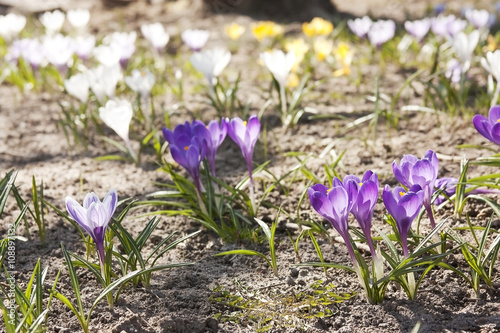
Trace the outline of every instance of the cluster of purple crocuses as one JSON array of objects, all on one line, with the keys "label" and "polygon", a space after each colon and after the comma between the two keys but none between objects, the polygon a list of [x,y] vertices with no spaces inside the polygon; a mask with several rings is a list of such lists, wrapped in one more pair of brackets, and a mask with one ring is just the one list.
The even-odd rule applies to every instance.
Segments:
[{"label": "cluster of purple crocuses", "polygon": [[215,165],[215,161],[217,150],[224,140],[227,133],[240,148],[248,168],[250,183],[250,196],[255,210],[252,170],[252,161],[254,148],[260,132],[260,121],[256,115],[252,115],[247,122],[238,117],[231,119],[224,118],[219,122],[213,120],[207,125],[197,119],[191,123],[187,122],[184,124],[177,125],[173,131],[163,127],[163,133],[170,146],[170,151],[174,160],[186,170],[193,180],[200,198],[202,191],[199,172],[201,162],[206,158],[212,176],[216,177]]},{"label": "cluster of purple crocuses", "polygon": [[[352,212],[364,234],[373,257],[377,257],[371,236],[371,226],[374,208],[379,194],[379,183],[377,175],[368,169],[361,180],[353,175],[346,176],[343,181],[337,178],[333,180],[331,190],[322,184],[317,184],[309,188],[309,198],[314,209],[321,215],[328,220],[343,238],[352,261],[356,266],[356,260],[353,248],[350,241],[348,229],[348,215]],[[386,184],[382,195],[385,206],[389,213],[395,220],[402,244],[404,256],[408,257],[407,237],[413,221],[424,205],[429,215],[432,229],[435,225],[431,205],[431,200],[438,172],[438,160],[434,151],[428,150],[421,160],[412,155],[405,155],[402,159],[400,164],[393,162],[393,169],[395,177],[403,186],[396,186],[393,190]]]}]

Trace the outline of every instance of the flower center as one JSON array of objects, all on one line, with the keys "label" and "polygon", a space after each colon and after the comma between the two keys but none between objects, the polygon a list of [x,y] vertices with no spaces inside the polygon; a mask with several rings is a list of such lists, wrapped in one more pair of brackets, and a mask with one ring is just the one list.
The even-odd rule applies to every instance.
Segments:
[{"label": "flower center", "polygon": [[406,193],[407,192],[401,191],[399,193],[402,198]]},{"label": "flower center", "polygon": [[327,193],[326,191],[327,195],[331,190],[332,189],[327,189]]},{"label": "flower center", "polygon": [[185,146],[184,149],[185,150],[187,151],[189,148],[188,146]]},{"label": "flower center", "polygon": [[364,184],[361,182],[358,184],[359,186],[360,187]]},{"label": "flower center", "polygon": [[[247,121],[243,121],[243,125],[246,126],[247,126]],[[500,119],[499,118],[499,120],[500,120]]]}]

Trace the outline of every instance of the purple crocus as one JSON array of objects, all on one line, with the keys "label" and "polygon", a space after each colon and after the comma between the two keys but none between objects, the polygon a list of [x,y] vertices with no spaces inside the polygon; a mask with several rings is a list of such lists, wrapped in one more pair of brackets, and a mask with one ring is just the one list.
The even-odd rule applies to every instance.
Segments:
[{"label": "purple crocus", "polygon": [[335,178],[333,181],[331,190],[321,184],[316,184],[308,189],[309,198],[312,205],[316,212],[328,220],[342,237],[348,249],[349,254],[353,263],[357,263],[354,253],[354,251],[349,238],[348,227],[348,216],[353,206],[356,193],[355,188],[351,186],[345,187],[339,179]]},{"label": "purple crocus", "polygon": [[428,18],[424,18],[424,19],[412,21],[406,21],[404,25],[406,30],[410,34],[419,42],[423,39],[428,32],[430,28],[431,24],[431,20]]},{"label": "purple crocus", "polygon": [[474,126],[479,133],[489,140],[500,146],[500,106],[496,105],[489,110],[489,114],[488,118],[480,114],[476,114],[473,118],[473,122]]},{"label": "purple crocus", "polygon": [[[457,178],[449,177],[444,177],[436,180],[435,186],[439,189],[443,189],[443,193],[447,195],[440,195],[434,200],[433,204],[439,205],[446,201],[449,197],[453,196],[456,192],[456,188],[459,181]],[[465,196],[476,194],[499,194],[500,191],[496,190],[485,189],[475,188],[465,193]],[[466,189],[471,187],[470,185],[466,185]]]},{"label": "purple crocus", "polygon": [[463,30],[467,24],[465,20],[458,19],[453,15],[443,15],[441,14],[436,17],[432,18],[431,25],[431,29],[434,34],[439,37],[453,37],[459,32]]},{"label": "purple crocus", "polygon": [[365,38],[368,33],[373,22],[372,21],[368,16],[365,16],[361,18],[357,18],[353,20],[351,19],[347,21],[347,23],[351,31],[360,38]]},{"label": "purple crocus", "polygon": [[439,162],[435,152],[429,149],[421,160],[412,155],[405,155],[401,160],[400,166],[394,160],[393,164],[393,171],[396,178],[402,185],[408,188],[412,187],[414,185],[418,185],[423,189],[424,195],[423,203],[429,217],[431,223],[431,227],[434,228],[435,224],[431,204],[431,200],[439,168]]},{"label": "purple crocus", "polygon": [[228,126],[228,122],[227,118],[223,118],[220,123],[215,120],[210,121],[207,126],[200,122],[196,122],[193,126],[193,132],[195,136],[206,141],[206,158],[209,165],[212,176],[214,177],[216,176],[215,167],[215,162],[217,151],[219,147],[225,139],[227,132]]},{"label": "purple crocus", "polygon": [[465,16],[468,21],[477,29],[481,29],[482,28],[487,27],[490,19],[490,15],[488,11],[486,10],[485,10],[470,9],[465,12]]},{"label": "purple crocus", "polygon": [[389,213],[395,219],[402,245],[405,258],[408,257],[407,237],[413,221],[418,214],[423,204],[424,193],[419,185],[413,185],[407,192],[402,186],[397,186],[391,191],[389,185],[386,185],[382,195],[385,206]]},{"label": "purple crocus", "polygon": [[374,208],[377,201],[379,184],[377,175],[370,170],[365,172],[362,180],[353,175],[346,176],[343,181],[344,187],[348,189],[348,193],[353,193],[352,186],[354,190],[355,195],[353,199],[353,205],[351,211],[355,217],[365,236],[371,253],[373,257],[376,257],[376,253],[373,244],[371,234],[371,227]]},{"label": "purple crocus", "polygon": [[169,142],[171,154],[174,160],[180,165],[185,168],[188,173],[193,179],[199,195],[201,195],[201,187],[199,171],[200,163],[206,155],[206,142],[198,137],[199,132],[196,132],[192,129],[200,122],[204,128],[205,127],[203,123],[195,120],[192,125],[188,121],[184,124],[177,125],[173,132],[165,127],[163,129],[163,134],[166,140]]},{"label": "purple crocus", "polygon": [[392,20],[378,20],[380,21],[373,22],[368,33],[368,38],[371,44],[377,47],[381,47],[381,45],[390,40],[394,37],[395,32],[396,28],[395,22]]},{"label": "purple crocus", "polygon": [[243,156],[247,164],[249,174],[250,186],[250,198],[252,202],[253,209],[256,210],[254,193],[254,189],[252,173],[252,161],[254,149],[257,140],[260,132],[260,121],[256,115],[251,115],[247,123],[238,117],[232,119],[228,124],[227,132],[233,141],[240,147]]},{"label": "purple crocus", "polygon": [[95,244],[102,264],[104,264],[105,259],[104,248],[104,242],[106,230],[117,205],[117,195],[116,190],[112,189],[107,194],[101,202],[94,192],[88,193],[85,197],[82,206],[72,198],[68,196],[65,200],[67,210],[72,219],[73,219],[83,228],[89,233]]}]

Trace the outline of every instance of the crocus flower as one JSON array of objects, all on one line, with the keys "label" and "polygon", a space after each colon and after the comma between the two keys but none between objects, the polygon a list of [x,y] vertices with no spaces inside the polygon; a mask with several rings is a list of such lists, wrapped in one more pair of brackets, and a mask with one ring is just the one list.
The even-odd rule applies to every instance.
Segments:
[{"label": "crocus flower", "polygon": [[201,195],[201,187],[199,171],[200,164],[206,155],[206,143],[197,136],[193,130],[193,126],[198,122],[193,122],[192,126],[188,121],[184,124],[181,124],[176,127],[173,132],[165,127],[163,129],[163,134],[165,138],[169,143],[171,154],[174,160],[186,170],[193,180],[199,195]]},{"label": "crocus flower", "polygon": [[18,36],[21,31],[25,26],[26,22],[26,17],[22,15],[18,15],[14,13],[10,13],[6,15],[0,15],[0,34],[6,41],[10,41],[14,37]]},{"label": "crocus flower", "polygon": [[316,54],[317,58],[319,61],[323,61],[328,56],[332,53],[333,45],[333,41],[334,40],[323,37],[319,37],[314,40],[313,47],[314,51]]},{"label": "crocus flower", "polygon": [[133,91],[140,94],[143,100],[147,100],[150,93],[155,83],[155,78],[153,74],[147,69],[141,71],[134,69],[130,76],[125,77],[125,82],[129,87]]},{"label": "crocus flower", "polygon": [[309,44],[307,44],[302,38],[298,38],[293,40],[286,43],[285,44],[285,50],[288,52],[292,51],[295,55],[295,62],[292,68],[292,72],[297,70],[300,63],[301,63],[309,49]]},{"label": "crocus flower", "polygon": [[205,76],[209,83],[211,87],[213,87],[215,78],[219,76],[230,61],[231,57],[231,53],[223,48],[213,48],[215,49],[206,50],[199,52],[193,53],[190,58],[190,61],[194,68],[201,72]]},{"label": "crocus flower", "polygon": [[370,28],[368,34],[368,38],[371,44],[377,47],[379,47],[386,42],[392,39],[394,36],[396,28],[395,22],[392,20],[380,20],[373,23]]},{"label": "crocus flower", "polygon": [[362,180],[353,175],[346,176],[343,181],[344,187],[349,189],[347,193],[352,193],[353,189],[355,194],[353,197],[353,205],[351,210],[363,232],[367,240],[372,256],[376,258],[376,253],[373,244],[371,234],[371,229],[373,213],[376,202],[377,203],[379,183],[377,175],[370,170],[365,172]]},{"label": "crocus flower", "polygon": [[183,32],[181,36],[182,41],[192,50],[196,52],[200,51],[204,46],[208,40],[210,36],[210,32],[205,30],[201,30],[197,29],[193,30],[192,29],[188,29]]},{"label": "crocus flower", "polygon": [[58,34],[53,36],[47,36],[43,39],[42,44],[45,50],[44,54],[48,62],[57,67],[60,72],[65,72],[67,68],[70,63],[75,52],[75,45],[73,39],[67,36],[63,36],[62,34]]},{"label": "crocus flower", "polygon": [[[439,205],[446,201],[449,197],[453,196],[456,192],[456,188],[459,181],[457,178],[449,177],[443,177],[436,180],[435,186],[439,189],[443,189],[443,193],[446,194],[446,198],[444,195],[440,195],[434,200],[433,205]],[[476,194],[499,194],[500,191],[496,190],[476,188],[465,193],[465,196]],[[466,185],[466,189],[471,187],[471,185]]]},{"label": "crocus flower", "polygon": [[349,238],[348,227],[348,216],[354,203],[355,192],[349,192],[338,178],[335,178],[332,183],[332,188],[330,189],[321,184],[316,184],[308,189],[309,198],[312,206],[320,215],[327,219],[342,237],[348,249],[349,254],[353,263],[357,263],[353,249]]},{"label": "crocus flower", "polygon": [[365,16],[361,18],[357,18],[353,20],[351,19],[347,21],[347,23],[351,31],[360,38],[365,38],[368,33],[373,22],[372,21],[368,16]]},{"label": "crocus flower", "polygon": [[441,14],[431,19],[431,29],[434,34],[439,37],[446,37],[448,34],[448,27],[452,22],[456,20],[456,17],[453,15],[445,15]]},{"label": "crocus flower", "polygon": [[79,73],[72,76],[68,79],[64,81],[64,86],[67,92],[71,95],[79,100],[83,103],[87,102],[89,94],[89,89],[90,85],[89,83],[87,74],[83,73]]},{"label": "crocus flower", "polygon": [[250,197],[254,211],[257,207],[255,205],[254,189],[252,171],[252,161],[254,149],[256,143],[260,132],[260,121],[256,115],[252,115],[247,122],[238,117],[232,119],[228,124],[228,134],[235,143],[240,147],[243,156],[246,162],[249,174],[250,186]]},{"label": "crocus flower", "polygon": [[295,54],[290,51],[285,55],[284,51],[278,50],[271,50],[260,54],[260,57],[275,79],[279,83],[280,87],[284,87],[286,83],[287,78],[291,70],[295,63]]},{"label": "crocus flower", "polygon": [[141,27],[141,31],[144,36],[157,52],[161,53],[164,47],[168,44],[170,37],[168,33],[165,30],[164,26],[160,22],[149,24],[143,24]]},{"label": "crocus flower", "polygon": [[500,50],[496,50],[495,52],[487,52],[485,58],[484,56],[481,60],[481,65],[494,77],[497,82],[500,82]]},{"label": "crocus flower", "polygon": [[116,191],[112,188],[107,194],[101,202],[94,192],[88,193],[85,197],[82,206],[72,198],[68,196],[65,200],[67,210],[72,219],[74,219],[82,228],[86,230],[93,240],[96,246],[102,266],[105,260],[104,245],[105,236],[107,227],[116,209],[118,199]]},{"label": "crocus flower", "polygon": [[341,68],[337,70],[333,73],[333,76],[336,77],[344,75],[349,75],[351,71],[351,65],[353,57],[353,51],[349,47],[349,45],[343,42],[340,42],[334,52],[335,57],[337,62],[341,65]]},{"label": "crocus flower", "polygon": [[120,63],[121,56],[121,52],[117,45],[99,45],[93,49],[93,55],[96,60],[101,64],[107,67],[110,67]]},{"label": "crocus flower", "polygon": [[456,83],[460,82],[462,73],[462,66],[458,60],[456,59],[451,59],[447,62],[446,66],[445,77],[449,79],[452,83]]},{"label": "crocus flower", "polygon": [[115,91],[117,83],[121,80],[123,76],[120,67],[117,63],[112,66],[105,66],[101,65],[96,68],[88,70],[87,73],[88,79],[90,84],[90,88],[97,98],[101,104],[103,103],[105,97],[112,98],[115,96]]},{"label": "crocus flower", "polygon": [[468,21],[477,29],[480,29],[485,27],[488,25],[490,16],[489,11],[485,10],[470,9],[465,12],[465,16]]},{"label": "crocus flower", "polygon": [[492,142],[500,145],[500,106],[497,105],[490,108],[488,118],[480,114],[476,114],[473,118],[473,124],[477,131],[486,138]]},{"label": "crocus flower", "polygon": [[452,45],[454,49],[462,64],[462,72],[466,72],[470,67],[472,56],[475,49],[477,45],[479,40],[480,34],[478,30],[474,30],[469,34],[467,35],[463,32],[458,33],[452,41]]},{"label": "crocus flower", "polygon": [[302,29],[305,34],[310,37],[318,36],[323,35],[329,35],[333,30],[333,25],[331,22],[324,19],[320,17],[316,17],[311,20],[311,22],[304,22],[302,25]]},{"label": "crocus flower", "polygon": [[115,32],[107,36],[103,39],[103,43],[108,45],[112,48],[116,50],[120,55],[119,62],[124,69],[132,55],[135,51],[135,43],[137,34],[134,30],[130,32]]},{"label": "crocus flower", "polygon": [[215,167],[215,162],[217,151],[219,147],[222,143],[227,135],[228,122],[227,118],[222,118],[220,124],[215,120],[210,121],[206,127],[202,122],[193,123],[192,130],[195,136],[206,142],[206,157],[212,176],[214,177],[216,176]]},{"label": "crocus flower", "polygon": [[238,24],[239,23],[233,22],[230,24],[225,26],[225,31],[229,38],[233,40],[238,40],[240,37],[245,31],[245,27]]},{"label": "crocus flower", "polygon": [[467,22],[464,20],[460,19],[456,19],[451,21],[450,21],[447,26],[447,30],[448,36],[452,37],[453,38],[467,26]]},{"label": "crocus flower", "polygon": [[419,42],[423,39],[428,32],[430,28],[431,24],[431,20],[429,18],[425,18],[421,20],[411,21],[406,21],[404,25],[406,30],[410,34]]},{"label": "crocus flower", "polygon": [[117,135],[124,140],[129,148],[129,128],[131,120],[133,115],[133,111],[132,106],[130,102],[126,100],[109,100],[104,107],[99,107],[99,115],[103,122],[109,127],[115,131]]},{"label": "crocus flower", "polygon": [[15,40],[9,48],[8,52],[5,56],[6,60],[16,64],[20,56],[25,61],[30,64],[33,70],[37,70],[40,65],[45,61],[45,49],[38,39],[25,38],[23,39]]},{"label": "crocus flower", "polygon": [[283,33],[283,27],[280,25],[272,21],[261,21],[256,24],[252,24],[252,33],[255,38],[260,42],[265,38],[272,38]]},{"label": "crocus flower", "polygon": [[90,14],[89,10],[85,9],[76,9],[72,10],[68,10],[67,14],[67,18],[70,24],[76,29],[80,32],[81,32],[85,29],[89,22],[90,18]]},{"label": "crocus flower", "polygon": [[74,41],[75,54],[81,59],[84,61],[86,61],[92,53],[95,47],[96,40],[94,35],[90,35],[85,37],[81,36],[78,36]]},{"label": "crocus flower", "polygon": [[412,187],[414,185],[419,185],[423,191],[424,195],[423,199],[423,203],[428,213],[432,228],[434,228],[435,224],[431,206],[432,195],[434,192],[435,181],[436,181],[439,168],[439,162],[435,152],[429,149],[421,160],[412,155],[405,155],[401,160],[400,166],[394,160],[393,164],[393,171],[396,178],[401,184],[408,188]]},{"label": "crocus flower", "polygon": [[385,206],[389,213],[395,220],[402,244],[404,256],[408,257],[407,237],[413,221],[418,214],[422,206],[423,202],[424,193],[419,185],[413,185],[407,192],[402,186],[397,186],[391,191],[389,185],[386,185],[382,195]]},{"label": "crocus flower", "polygon": [[41,15],[39,19],[45,28],[46,34],[48,35],[52,35],[58,33],[61,29],[64,23],[65,18],[65,14],[59,10],[56,10],[52,12],[46,12]]}]

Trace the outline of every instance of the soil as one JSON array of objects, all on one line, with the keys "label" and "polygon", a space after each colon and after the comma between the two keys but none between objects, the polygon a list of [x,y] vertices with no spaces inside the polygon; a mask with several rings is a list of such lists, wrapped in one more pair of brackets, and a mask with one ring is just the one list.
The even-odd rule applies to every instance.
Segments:
[{"label": "soil", "polygon": [[[298,261],[286,231],[297,237],[301,226],[281,215],[276,237],[279,277],[275,277],[263,261],[255,257],[238,256],[214,257],[219,252],[244,247],[268,253],[266,244],[227,244],[189,218],[162,216],[160,224],[146,250],[151,251],[160,238],[176,230],[182,236],[202,229],[199,234],[167,253],[159,263],[190,262],[193,266],[154,273],[150,288],[126,288],[112,310],[103,299],[92,316],[90,332],[255,332],[260,326],[249,318],[265,308],[275,325],[271,332],[500,332],[500,291],[482,288],[479,299],[461,278],[447,270],[435,269],[423,280],[416,300],[410,302],[402,290],[391,284],[381,305],[372,305],[367,302],[355,275],[331,268],[326,276],[321,268],[295,266]],[[297,127],[284,133],[270,109],[265,112],[263,122],[268,135],[260,138],[254,159],[258,162],[270,161],[269,170],[279,177],[297,164],[296,158],[284,156],[286,152],[300,152],[312,156],[306,164],[312,172],[323,175],[323,165],[346,151],[336,171],[343,175],[351,173],[360,176],[369,168],[378,174],[382,184],[396,185],[390,165],[405,154],[421,156],[429,149],[437,151],[440,161],[440,176],[458,177],[461,157],[476,158],[485,151],[455,148],[461,144],[490,144],[472,127],[470,115],[452,117],[445,113],[403,112],[396,130],[381,120],[376,136],[368,135],[368,123],[349,128],[351,122],[374,111],[374,104],[365,97],[374,94],[376,75],[381,73],[380,92],[392,97],[414,69],[401,67],[388,61],[385,71],[371,65],[362,65],[355,74],[362,78],[358,86],[346,78],[328,78],[303,101],[314,114],[329,116],[321,119],[304,119]],[[96,161],[96,157],[116,152],[99,142],[90,145],[87,151],[69,149],[65,138],[57,123],[61,113],[59,102],[71,98],[56,92],[19,93],[17,88],[4,84],[0,88],[0,169],[3,173],[14,168],[19,170],[16,182],[24,198],[31,198],[31,176],[44,183],[46,199],[60,209],[64,209],[64,198],[69,195],[80,201],[90,191],[95,191],[101,199],[110,188],[115,188],[120,198],[144,199],[146,195],[160,189],[155,182],[168,182],[168,176],[157,169],[154,155],[146,153],[140,166],[118,161]],[[127,30],[136,29],[143,23],[158,21],[165,23],[173,36],[186,28],[207,28],[213,32],[208,47],[225,43],[223,25],[234,20],[248,27],[253,19],[245,15],[192,13],[187,1],[149,5],[141,1],[117,8],[94,6],[91,22],[93,30],[99,34],[122,28],[127,21]],[[48,270],[47,281],[50,286],[63,262],[60,242],[70,251],[84,256],[85,248],[73,226],[49,210],[47,217],[47,242],[42,245],[36,235],[36,227],[31,227],[32,241],[17,242],[16,258],[17,282],[24,287],[39,257]],[[242,72],[241,101],[251,101],[250,113],[257,113],[264,104],[269,92],[254,83],[267,87],[268,77],[260,70],[244,66],[256,60],[258,52],[247,31],[228,68],[228,77],[234,77],[240,68]],[[229,181],[236,181],[245,176],[246,168],[236,145],[226,140],[218,152],[217,173]],[[313,295],[315,283],[325,288],[332,283],[332,291],[348,298],[340,303],[297,310],[299,304],[289,300],[305,294]],[[48,319],[48,331],[53,332],[79,332],[80,327],[74,315],[61,302],[53,301]],[[198,114],[206,122],[216,113],[205,105],[205,97],[198,93],[186,100],[186,111],[173,114],[172,124],[180,123]],[[335,240],[337,233],[328,227],[331,237],[317,236],[326,261],[350,265],[345,245]],[[267,200],[293,213],[308,182],[300,178],[290,188],[289,194],[274,190]],[[91,273],[78,269],[84,303],[88,308],[101,289]],[[492,213],[490,209],[478,203],[470,203],[467,208],[475,225],[484,226]],[[141,231],[148,217],[133,218],[146,209],[128,214],[123,224],[135,236]],[[241,309],[228,305],[227,293],[262,302],[253,309]],[[302,262],[318,261],[312,242],[305,237],[298,246]],[[454,218],[451,206],[437,212],[437,221],[448,218],[450,227],[465,225],[463,220]],[[6,226],[17,214],[15,203],[10,199],[4,214],[0,233],[6,235]],[[423,105],[418,89],[408,91],[398,105]],[[64,270],[57,288],[65,295],[72,295],[68,272]],[[301,205],[301,218],[321,220],[307,202]],[[383,205],[378,202],[373,223],[382,229],[388,230],[382,219]],[[349,9],[346,1],[337,5],[340,10],[363,16],[355,0]],[[276,217],[276,210],[261,208],[257,215],[268,223]],[[399,18],[406,13],[420,10],[423,0],[410,4],[405,3]],[[467,269],[462,256],[458,253],[447,260],[462,269]],[[470,167],[470,176],[476,176],[492,171],[483,167]],[[172,94],[167,93],[158,103],[169,106],[176,102]],[[299,23],[293,22],[285,26],[288,33],[300,31]],[[263,175],[257,176],[257,197],[262,194]],[[332,316],[314,317],[319,311],[328,312]],[[368,13],[372,1],[362,1]],[[428,229],[428,219],[424,217],[421,228]],[[194,82],[187,82],[187,92],[193,90]],[[24,236],[25,231],[22,225],[17,232]],[[327,72],[328,68],[318,68],[317,73]],[[175,51],[175,40],[168,52]],[[325,157],[317,158],[326,149]]]}]

